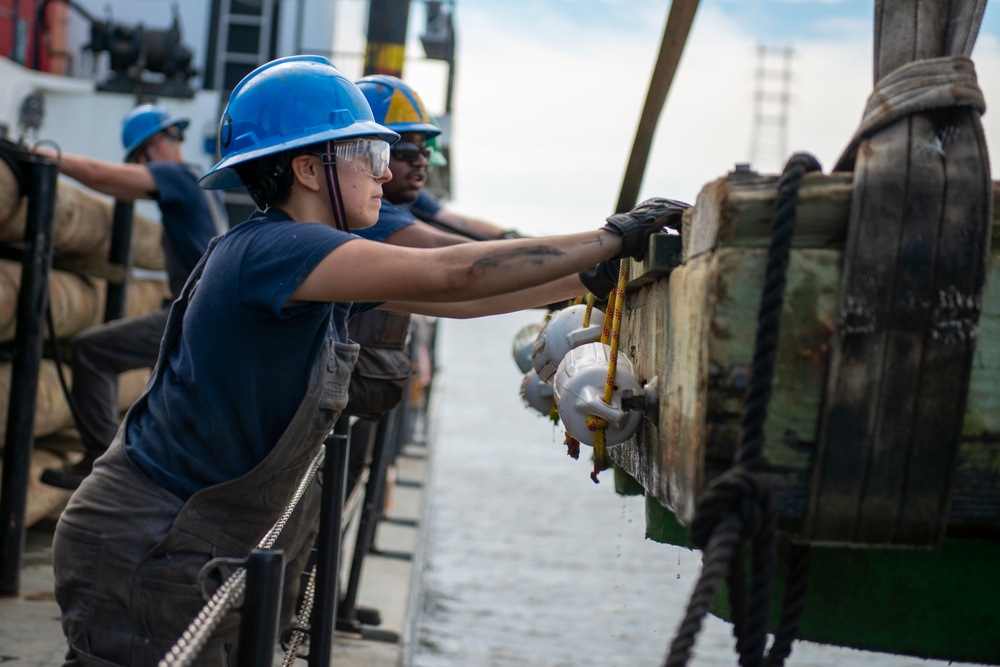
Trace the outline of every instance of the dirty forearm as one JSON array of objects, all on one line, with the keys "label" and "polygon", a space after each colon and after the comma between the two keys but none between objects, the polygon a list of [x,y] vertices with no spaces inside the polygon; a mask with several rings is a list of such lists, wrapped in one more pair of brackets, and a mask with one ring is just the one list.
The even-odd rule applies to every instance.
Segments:
[{"label": "dirty forearm", "polygon": [[592,232],[554,237],[468,244],[438,250],[445,256],[453,274],[449,289],[453,296],[444,300],[453,301],[456,294],[472,299],[524,289],[563,278],[617,255],[621,245],[620,237],[602,230]]}]

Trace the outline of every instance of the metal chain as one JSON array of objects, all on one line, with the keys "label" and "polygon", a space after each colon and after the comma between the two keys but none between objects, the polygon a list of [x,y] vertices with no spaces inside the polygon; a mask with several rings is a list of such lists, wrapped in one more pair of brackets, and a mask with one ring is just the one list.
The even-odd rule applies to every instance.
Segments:
[{"label": "metal chain", "polygon": [[297,618],[297,629],[292,629],[281,667],[291,667],[297,657],[299,648],[306,637],[306,632],[310,619],[315,596],[316,566],[311,569],[309,578]]},{"label": "metal chain", "polygon": [[270,549],[280,534],[301,498],[305,493],[319,469],[323,464],[325,456],[325,445],[321,445],[319,450],[307,469],[296,491],[282,515],[259,543],[257,548]]},{"label": "metal chain", "polygon": [[[234,572],[217,590],[165,656],[158,662],[158,667],[188,667],[197,657],[207,641],[224,616],[234,605],[236,599],[244,592],[246,581],[246,569],[241,567]],[[256,546],[261,549],[271,549],[323,462],[325,455],[325,446],[321,445],[320,449],[303,476],[293,496],[282,515]]]}]

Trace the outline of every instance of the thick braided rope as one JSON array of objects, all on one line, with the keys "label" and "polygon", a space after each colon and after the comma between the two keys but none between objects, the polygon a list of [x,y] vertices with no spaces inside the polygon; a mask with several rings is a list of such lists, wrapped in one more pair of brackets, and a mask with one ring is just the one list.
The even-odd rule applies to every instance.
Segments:
[{"label": "thick braided rope", "polygon": [[767,655],[767,667],[781,667],[791,652],[792,643],[798,633],[799,622],[804,606],[809,560],[809,549],[807,545],[792,545],[789,557],[789,570],[786,580],[786,586],[779,626],[775,634],[774,641]]},{"label": "thick braided rope", "polygon": [[[158,667],[187,667],[195,660],[215,629],[245,589],[246,579],[246,570],[241,566],[220,586],[164,657],[158,662]],[[321,445],[320,449],[303,476],[292,498],[279,519],[258,543],[257,548],[270,549],[278,537],[322,464],[325,454],[325,446]]]},{"label": "thick braided rope", "polygon": [[[669,667],[675,667],[686,664],[705,615],[721,582],[727,578],[731,591],[730,601],[734,614],[734,627],[745,628],[745,616],[740,610],[746,606],[747,594],[742,571],[744,564],[744,542],[755,538],[768,526],[767,507],[768,489],[751,474],[741,468],[733,468],[714,479],[699,501],[691,531],[693,546],[703,549],[703,568],[690,599],[685,616],[678,628],[665,663]],[[742,659],[749,645],[745,631],[737,634],[737,646],[741,650],[741,665],[747,664]]]},{"label": "thick braided rope", "polygon": [[[787,273],[796,218],[795,211],[798,201],[799,184],[806,173],[819,170],[820,166],[813,156],[799,152],[790,158],[779,180],[774,219],[759,312],[750,383],[742,419],[742,437],[736,461],[737,466],[752,472],[758,467],[763,455],[764,433],[768,406],[771,396]],[[744,609],[733,608],[734,619],[744,616],[739,623],[734,622],[734,631],[739,633],[738,648],[742,663],[749,667],[762,664],[765,655],[773,579],[776,519],[773,512],[767,514],[768,525],[761,528],[753,541],[751,583]],[[741,562],[733,565],[738,569],[732,573],[731,579],[746,576]],[[769,492],[763,501],[770,506],[773,502]]]},{"label": "thick braided rope", "polygon": [[687,664],[696,638],[700,631],[703,620],[716,593],[718,586],[728,570],[735,550],[740,541],[739,518],[729,515],[715,529],[703,551],[703,562],[702,571],[690,598],[684,618],[672,643],[664,667],[681,667]]},{"label": "thick braided rope", "polygon": [[[714,481],[700,499],[692,526],[692,537],[696,546],[704,545],[705,565],[683,622],[668,654],[666,665],[673,667],[687,663],[702,620],[690,617],[695,613],[705,613],[710,602],[695,604],[694,597],[702,587],[702,581],[714,591],[720,575],[706,564],[719,562],[720,558],[710,552],[715,546],[705,535],[710,529],[713,540],[725,524],[736,533],[736,545],[729,552],[725,574],[730,589],[731,612],[741,667],[780,666],[789,653],[804,599],[805,569],[801,566],[796,581],[788,583],[795,590],[786,597],[779,634],[781,641],[773,655],[765,654],[776,545],[776,514],[770,488],[756,480],[754,473],[762,460],[764,429],[771,392],[792,238],[796,219],[799,185],[804,174],[821,169],[812,155],[800,153],[790,157],[779,181],[772,234],[758,320],[750,383],[741,424],[742,435],[734,467]],[[743,543],[751,539],[751,587],[747,590]]]},{"label": "thick braided rope", "polygon": [[815,157],[799,152],[790,158],[779,181],[773,228],[760,304],[750,383],[745,401],[741,424],[742,436],[736,463],[755,469],[762,455],[767,408],[771,394],[787,272],[796,217],[795,210],[798,200],[799,183],[805,174],[820,169]]}]

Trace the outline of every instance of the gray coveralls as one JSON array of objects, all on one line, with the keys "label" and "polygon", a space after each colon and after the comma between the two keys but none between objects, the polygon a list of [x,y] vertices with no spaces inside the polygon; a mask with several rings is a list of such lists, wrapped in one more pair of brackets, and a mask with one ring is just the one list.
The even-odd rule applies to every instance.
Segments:
[{"label": "gray coveralls", "polygon": [[[53,549],[57,601],[62,609],[62,627],[69,644],[66,666],[116,665],[155,666],[205,604],[197,579],[201,567],[215,557],[245,558],[281,515],[305,471],[348,399],[347,386],[359,350],[355,343],[339,343],[328,337],[310,373],[306,395],[286,430],[266,458],[245,476],[200,490],[185,502],[156,484],[134,466],[125,454],[123,425],[109,449],[70,500],[57,525]],[[288,523],[275,547],[285,550],[286,566],[283,623],[288,619],[316,530],[319,502],[319,486],[313,483]],[[159,359],[149,384],[162,380],[164,359],[180,337],[183,316],[214,243],[195,269],[169,315]],[[215,631],[195,665],[235,665],[239,615],[231,612]],[[124,424],[146,402],[145,392],[126,415]],[[222,580],[217,576],[208,588],[209,595]]]}]

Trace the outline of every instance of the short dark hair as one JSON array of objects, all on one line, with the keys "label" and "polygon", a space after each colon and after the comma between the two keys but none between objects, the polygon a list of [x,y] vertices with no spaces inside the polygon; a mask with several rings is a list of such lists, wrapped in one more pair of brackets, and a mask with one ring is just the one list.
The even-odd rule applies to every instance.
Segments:
[{"label": "short dark hair", "polygon": [[284,204],[289,198],[294,177],[289,165],[296,156],[318,154],[319,148],[315,145],[311,145],[268,156],[233,166],[234,168],[257,207],[262,210],[272,206]]}]

